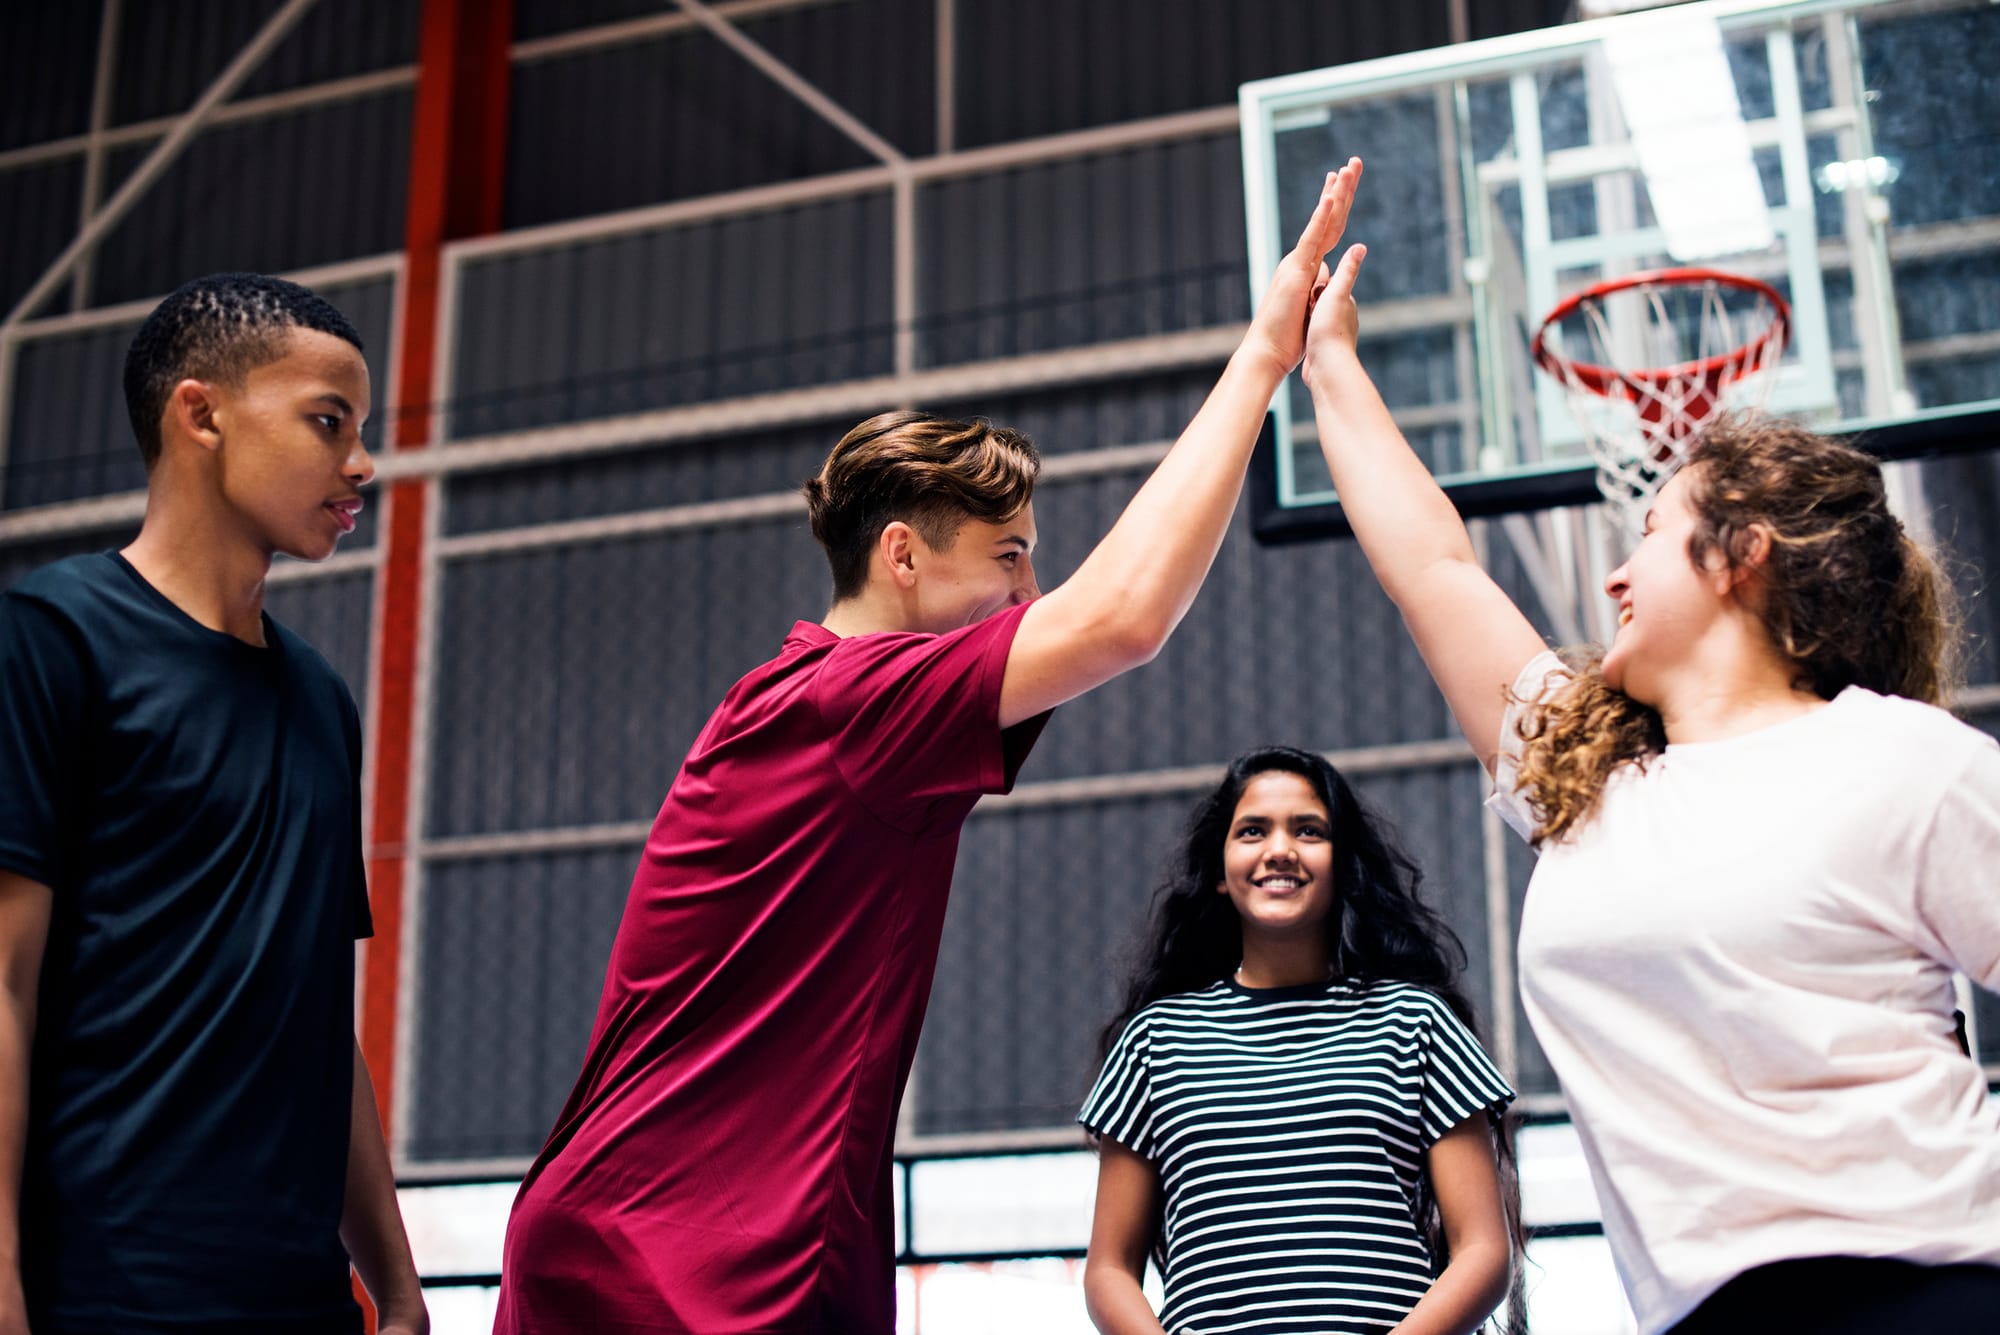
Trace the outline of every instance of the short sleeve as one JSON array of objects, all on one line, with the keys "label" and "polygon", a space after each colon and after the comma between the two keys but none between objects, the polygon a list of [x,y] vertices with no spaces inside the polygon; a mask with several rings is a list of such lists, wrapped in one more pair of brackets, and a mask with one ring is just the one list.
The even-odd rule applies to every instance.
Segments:
[{"label": "short sleeve", "polygon": [[829,654],[815,685],[817,707],[828,729],[833,758],[850,788],[883,820],[899,829],[922,830],[941,814],[956,820],[968,799],[1010,789],[1047,715],[1003,731],[999,725],[1000,698],[1008,656],[1026,604],[947,634],[881,633],[845,639]]},{"label": "short sleeve", "polygon": [[1518,791],[1519,769],[1524,745],[1518,726],[1526,710],[1543,699],[1567,681],[1572,673],[1553,651],[1540,652],[1524,666],[1512,684],[1498,739],[1493,790],[1484,804],[1497,813],[1522,839],[1532,841],[1542,820],[1531,802]]},{"label": "short sleeve", "polygon": [[41,601],[11,593],[0,596],[0,867],[56,889],[66,880],[80,816],[78,788],[88,744],[85,736],[88,670],[72,626]]},{"label": "short sleeve", "polygon": [[1483,1109],[1498,1113],[1514,1100],[1515,1094],[1494,1066],[1477,1039],[1449,1007],[1433,998],[1432,1017],[1427,1038],[1424,1062],[1422,1122],[1423,1140],[1427,1147],[1476,1112]]},{"label": "short sleeve", "polygon": [[1127,1024],[1109,1055],[1076,1120],[1096,1135],[1113,1140],[1147,1159],[1156,1158],[1150,1081],[1149,1030],[1143,1015]]},{"label": "short sleeve", "polygon": [[1915,902],[1919,948],[1954,967],[1989,990],[2000,991],[2000,895],[1994,888],[1994,869],[2000,866],[2000,747],[1991,738],[1981,737],[1958,777],[1945,788],[1923,844],[1916,873]]}]

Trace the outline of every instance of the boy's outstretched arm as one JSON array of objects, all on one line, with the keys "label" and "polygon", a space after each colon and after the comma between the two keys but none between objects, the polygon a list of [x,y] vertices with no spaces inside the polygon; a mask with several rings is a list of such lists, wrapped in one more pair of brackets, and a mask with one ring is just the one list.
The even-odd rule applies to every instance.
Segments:
[{"label": "boy's outstretched arm", "polygon": [[1247,332],[1218,382],[1176,444],[1131,501],[1115,525],[1067,581],[1028,608],[1012,645],[1001,695],[1000,722],[1008,727],[1073,698],[1155,657],[1191,604],[1228,529],[1263,415],[1276,388],[1303,355],[1307,319],[1326,270],[1321,258],[1342,236],[1361,171],[1359,158],[1330,175],[1295,249],[1281,262]]}]

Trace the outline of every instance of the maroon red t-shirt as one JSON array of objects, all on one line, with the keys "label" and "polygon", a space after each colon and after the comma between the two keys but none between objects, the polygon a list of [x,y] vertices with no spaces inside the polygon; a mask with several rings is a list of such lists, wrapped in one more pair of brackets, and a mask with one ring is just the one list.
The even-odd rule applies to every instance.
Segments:
[{"label": "maroon red t-shirt", "polygon": [[657,817],[619,928],[583,1073],[516,1201],[506,1237],[497,1335],[664,1332],[698,1335],[886,1335],[894,1329],[892,1150],[894,1122],[928,1000],[961,824],[981,794],[1008,790],[1047,716],[1001,731],[997,719],[1006,659],[1025,606],[942,636],[889,632],[842,639],[814,623],[797,623],[778,657],[738,681],[697,738]]}]

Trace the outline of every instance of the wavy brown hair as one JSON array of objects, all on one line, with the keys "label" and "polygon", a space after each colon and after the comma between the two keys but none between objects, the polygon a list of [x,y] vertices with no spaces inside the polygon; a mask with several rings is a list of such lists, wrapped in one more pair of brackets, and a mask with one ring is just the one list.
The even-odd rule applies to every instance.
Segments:
[{"label": "wavy brown hair", "polygon": [[835,601],[858,595],[866,583],[870,555],[884,527],[892,521],[905,521],[935,549],[947,550],[968,518],[1002,524],[1028,505],[1040,467],[1040,457],[1026,435],[982,420],[961,421],[912,410],[881,413],[855,426],[836,444],[818,475],[804,483],[812,531],[826,552],[832,569]]},{"label": "wavy brown hair", "polygon": [[[1735,570],[1751,563],[1762,538],[1769,538],[1750,593],[1773,646],[1793,665],[1795,686],[1829,700],[1850,685],[1942,705],[1959,681],[1963,642],[1953,591],[1941,564],[1911,539],[1889,509],[1880,466],[1871,455],[1780,418],[1733,414],[1712,425],[1689,459],[1688,503],[1696,518],[1687,556],[1698,568],[1717,553]],[[1541,817],[1536,843],[1565,837],[1594,811],[1610,775],[1626,763],[1643,767],[1666,746],[1659,713],[1610,686],[1601,675],[1602,649],[1592,648],[1565,655],[1574,677],[1539,703],[1528,701],[1517,728],[1524,744],[1518,783]]]}]

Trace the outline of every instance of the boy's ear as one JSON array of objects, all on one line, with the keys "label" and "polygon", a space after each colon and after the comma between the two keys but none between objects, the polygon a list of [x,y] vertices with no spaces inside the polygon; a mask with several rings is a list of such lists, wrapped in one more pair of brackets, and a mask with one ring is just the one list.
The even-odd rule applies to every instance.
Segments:
[{"label": "boy's ear", "polygon": [[915,532],[908,523],[894,519],[885,525],[877,541],[877,554],[886,564],[890,574],[898,586],[906,589],[914,585],[916,578]]},{"label": "boy's ear", "polygon": [[194,378],[184,378],[176,384],[170,392],[163,415],[162,442],[177,434],[187,438],[203,448],[213,450],[221,445],[222,434],[217,393],[211,384]]}]

